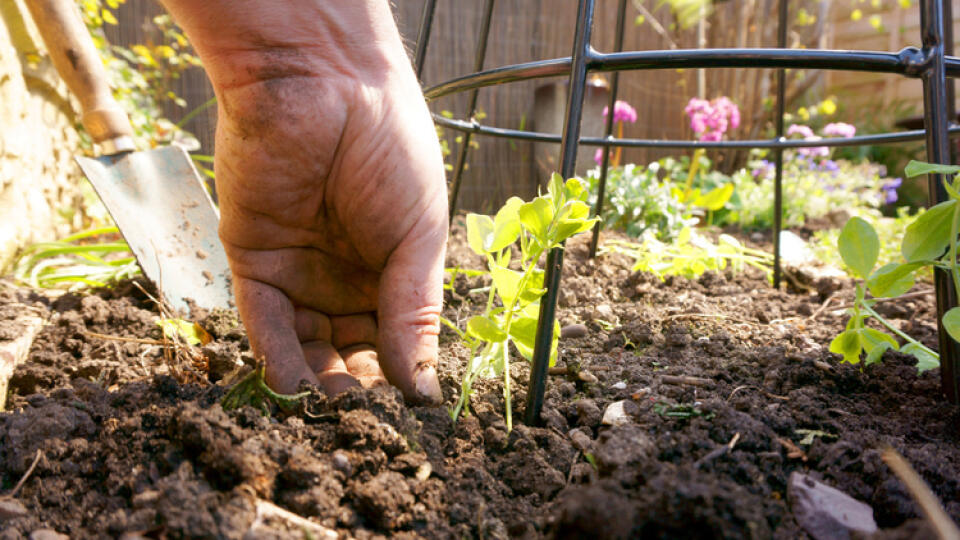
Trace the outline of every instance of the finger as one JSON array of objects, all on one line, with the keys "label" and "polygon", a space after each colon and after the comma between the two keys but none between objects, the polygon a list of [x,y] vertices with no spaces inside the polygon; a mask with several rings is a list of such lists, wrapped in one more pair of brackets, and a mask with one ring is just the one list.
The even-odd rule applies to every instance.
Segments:
[{"label": "finger", "polygon": [[378,308],[380,364],[388,380],[400,389],[408,399],[428,403],[439,403],[442,399],[436,368],[438,349],[439,319],[442,307],[443,264],[447,230],[445,203],[443,198],[443,202],[434,204],[418,221],[389,257],[380,280]]},{"label": "finger", "polygon": [[312,384],[317,384],[318,380],[306,363],[295,328],[295,314],[293,305],[284,293],[276,288],[261,282],[234,275],[234,289],[238,311],[247,331],[251,346],[257,358],[264,359],[266,383],[276,392],[287,394],[295,393],[301,380],[306,380]]},{"label": "finger", "polygon": [[344,360],[330,342],[316,341],[302,344],[306,361],[315,374],[320,386],[328,396],[334,396],[346,390],[359,384],[358,380],[350,374]]},{"label": "finger", "polygon": [[325,314],[311,309],[298,306],[295,309],[295,327],[298,339],[302,342],[315,341],[331,341],[332,330],[330,318]]},{"label": "finger", "polygon": [[356,344],[368,344],[375,348],[377,340],[377,324],[373,312],[351,315],[330,317],[332,333],[332,342],[335,348],[339,350]]},{"label": "finger", "polygon": [[388,384],[378,361],[378,357],[375,349],[371,345],[362,344],[343,349],[339,351],[350,374],[357,378],[362,387],[369,388]]}]

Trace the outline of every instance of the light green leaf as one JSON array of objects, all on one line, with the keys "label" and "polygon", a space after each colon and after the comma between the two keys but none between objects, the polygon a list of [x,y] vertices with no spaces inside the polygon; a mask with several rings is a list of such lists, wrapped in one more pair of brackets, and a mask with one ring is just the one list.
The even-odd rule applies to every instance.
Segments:
[{"label": "light green leaf", "polygon": [[908,262],[937,259],[944,254],[949,243],[950,229],[953,211],[957,203],[955,199],[938,204],[927,210],[908,226],[904,235],[901,247],[901,253]]},{"label": "light green leaf", "polygon": [[917,367],[919,373],[939,367],[940,364],[939,357],[931,354],[916,343],[908,343],[901,350],[902,353],[912,355],[918,360]]},{"label": "light green leaf", "polygon": [[494,229],[494,221],[489,216],[471,213],[466,216],[466,222],[468,242],[472,250],[476,253],[482,255],[487,254],[486,246],[488,237],[492,236]]},{"label": "light green leaf", "polygon": [[879,239],[876,232],[871,225],[861,218],[853,216],[846,224],[842,230],[838,240],[838,246],[841,256],[846,264],[859,276],[864,278],[868,276],[876,263],[879,253]]},{"label": "light green leaf", "polygon": [[734,183],[729,183],[718,187],[696,198],[693,203],[694,206],[705,208],[711,211],[721,210],[731,197],[734,191]]},{"label": "light green leaf", "polygon": [[509,305],[513,303],[519,292],[519,287],[522,276],[522,273],[494,264],[490,265],[490,272],[493,283],[504,305]]},{"label": "light green leaf", "polygon": [[518,210],[519,217],[526,230],[541,242],[541,244],[546,245],[548,240],[547,238],[549,227],[554,217],[554,209],[549,200],[543,197],[538,197],[532,201],[521,206]]},{"label": "light green leaf", "polygon": [[894,337],[884,332],[871,328],[862,328],[860,331],[860,340],[863,347],[868,353],[878,347],[885,346],[893,350],[899,350],[899,345]]},{"label": "light green leaf", "polygon": [[518,197],[511,197],[498,212],[493,221],[494,224],[492,234],[488,237],[489,242],[486,246],[487,252],[498,252],[516,241],[521,232],[521,224],[519,219],[518,210],[525,203]]},{"label": "light green leaf", "polygon": [[509,334],[515,346],[522,356],[528,360],[532,360],[533,351],[535,344],[535,338],[537,323],[537,317],[531,317],[523,316],[513,320],[511,324]]},{"label": "light green leaf", "polygon": [[574,200],[587,201],[589,194],[584,183],[579,178],[571,178],[566,181],[564,189],[568,200]]},{"label": "light green leaf", "polygon": [[553,201],[554,207],[556,209],[560,208],[564,201],[564,178],[558,173],[553,173],[550,181],[548,184],[548,193]]},{"label": "light green leaf", "polygon": [[944,328],[954,340],[960,342],[960,307],[953,307],[944,314],[942,323]]},{"label": "light green leaf", "polygon": [[485,316],[479,315],[471,318],[468,323],[467,328],[467,334],[486,341],[497,343],[505,340],[507,335],[497,324]]},{"label": "light green leaf", "polygon": [[875,270],[866,281],[868,287],[872,295],[876,297],[897,297],[908,291],[915,284],[915,270],[926,265],[926,261],[902,264],[894,263],[889,263]]},{"label": "light green leaf", "polygon": [[891,348],[888,343],[882,342],[877,346],[870,350],[864,360],[864,365],[869,366],[880,361],[882,356],[885,351]]},{"label": "light green leaf", "polygon": [[561,242],[574,235],[592,228],[597,221],[596,219],[588,219],[590,210],[587,204],[578,200],[573,200],[564,205],[559,214],[555,237],[552,239],[556,242]]},{"label": "light green leaf", "polygon": [[834,338],[831,342],[829,347],[829,351],[843,356],[843,361],[852,364],[857,364],[860,360],[859,356],[862,348],[860,342],[859,333],[855,330],[846,330]]},{"label": "light green leaf", "polygon": [[905,166],[905,175],[908,177],[913,177],[925,174],[953,174],[960,173],[960,166],[936,164],[912,160]]}]

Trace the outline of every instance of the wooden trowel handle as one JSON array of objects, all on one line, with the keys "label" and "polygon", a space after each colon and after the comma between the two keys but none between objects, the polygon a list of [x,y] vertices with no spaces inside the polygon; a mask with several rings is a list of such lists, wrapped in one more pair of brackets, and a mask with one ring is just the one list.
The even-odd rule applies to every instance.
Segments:
[{"label": "wooden trowel handle", "polygon": [[80,102],[82,110],[82,123],[95,142],[100,143],[103,153],[110,154],[134,150],[132,127],[126,114],[112,96],[103,64],[81,18],[76,3],[72,0],[28,0],[27,5],[37,25],[58,73]]}]

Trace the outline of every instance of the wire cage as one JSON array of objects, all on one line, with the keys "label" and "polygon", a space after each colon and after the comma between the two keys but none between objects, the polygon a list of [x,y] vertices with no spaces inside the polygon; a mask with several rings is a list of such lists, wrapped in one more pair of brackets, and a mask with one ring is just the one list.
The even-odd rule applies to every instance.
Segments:
[{"label": "wire cage", "polygon": [[[434,115],[435,123],[464,133],[452,174],[450,190],[450,216],[455,213],[472,134],[560,144],[560,173],[565,179],[574,175],[578,145],[603,147],[595,215],[602,214],[610,147],[693,149],[772,149],[775,167],[773,233],[774,287],[780,287],[782,276],[780,247],[783,207],[783,149],[824,146],[862,146],[924,140],[928,161],[946,165],[957,161],[949,139],[960,134],[960,127],[950,121],[956,117],[954,79],[960,75],[960,58],[953,56],[952,8],[948,0],[920,0],[922,48],[908,47],[896,52],[787,49],[788,0],[778,0],[777,48],[729,48],[638,51],[622,51],[627,0],[619,0],[613,53],[597,52],[591,45],[591,32],[596,0],[579,0],[571,56],[503,66],[483,70],[495,0],[485,0],[472,73],[423,89],[428,101],[469,90],[467,120]],[[617,98],[619,71],[678,69],[683,68],[776,68],[775,137],[771,139],[708,142],[619,138],[612,137],[614,114],[606,115],[604,137],[581,137],[580,132],[588,72],[612,72],[608,108],[612,111]],[[923,88],[924,129],[818,140],[789,140],[784,137],[785,70],[802,68],[887,73],[921,79]],[[480,88],[537,78],[567,76],[569,87],[562,132],[558,134],[487,126],[474,120]],[[549,252],[546,262],[546,293],[542,298],[524,417],[526,424],[537,424],[542,407],[564,252],[557,247]],[[960,344],[951,339],[941,323],[944,312],[957,305],[957,295],[947,272],[938,268],[934,273],[937,307],[942,391],[950,403],[960,403]],[[421,80],[437,0],[426,0],[421,14],[414,63],[417,75]],[[947,200],[942,174],[928,175],[929,205]],[[591,243],[591,256],[596,252],[600,223],[596,225]]]}]

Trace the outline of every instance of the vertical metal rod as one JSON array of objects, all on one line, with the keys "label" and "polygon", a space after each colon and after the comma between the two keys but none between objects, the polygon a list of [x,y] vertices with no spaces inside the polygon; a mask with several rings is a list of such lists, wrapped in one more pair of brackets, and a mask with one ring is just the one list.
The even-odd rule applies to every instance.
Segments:
[{"label": "vertical metal rod", "polygon": [[[947,113],[948,109],[943,40],[944,28],[942,0],[920,0],[923,53],[927,64],[922,75],[925,129],[926,133],[927,159],[933,163],[948,164],[950,155],[950,142],[947,136],[948,120]],[[942,325],[943,314],[956,305],[956,293],[949,272],[936,268],[934,272],[937,302],[937,320],[940,355],[942,389],[949,401],[956,403],[960,397],[958,390],[960,367],[960,345],[951,338]],[[930,206],[946,200],[947,194],[943,184],[945,175],[931,174],[928,178]]]},{"label": "vertical metal rod", "polygon": [[[587,74],[587,63],[591,56],[590,37],[594,11],[594,0],[580,0],[575,32],[566,113],[561,140],[560,173],[565,179],[574,176]],[[528,425],[536,425],[540,420],[551,350],[556,307],[563,262],[563,248],[553,248],[547,255],[545,281],[547,291],[540,301],[539,319],[536,333],[533,360],[524,413],[524,422]]]},{"label": "vertical metal rod", "polygon": [[[947,355],[941,355],[941,385],[944,393],[952,404],[960,404],[960,354],[957,354],[957,343],[951,341],[954,348],[949,361],[942,359]],[[950,56],[954,55],[953,8],[953,2],[949,1],[942,4],[941,9],[941,18],[943,30],[943,54]],[[946,107],[947,127],[952,126],[957,119],[955,78],[946,78]],[[957,164],[957,141],[948,141],[948,163]],[[957,305],[957,291],[955,290],[948,306],[952,307]]]},{"label": "vertical metal rod", "polygon": [[[782,277],[781,258],[781,243],[780,239],[782,227],[783,201],[783,149],[778,147],[775,151],[775,172],[773,220],[774,226],[773,246],[774,254],[774,265],[773,287],[779,289]],[[784,135],[785,89],[786,84],[785,71],[782,67],[777,69],[777,93],[775,125],[777,138],[782,139]],[[778,0],[778,48],[787,48],[787,29],[788,11],[787,0]]]},{"label": "vertical metal rod", "polygon": [[418,80],[422,81],[422,75],[424,67],[425,56],[429,41],[433,22],[436,4],[436,0],[425,0],[421,16],[418,33],[414,65]]},{"label": "vertical metal rod", "polygon": [[[602,160],[596,205],[594,209],[594,216],[601,216],[604,203],[609,162],[610,146],[603,146],[602,151]],[[616,71],[612,74],[610,91],[607,109],[608,113],[605,122],[605,137],[611,137],[613,128],[615,106],[618,93],[620,71]],[[621,52],[623,48],[626,7],[627,0],[620,0],[618,10],[614,48],[615,52]],[[590,248],[590,257],[595,258],[597,249],[599,236],[602,226],[602,221],[598,221],[593,230]]]},{"label": "vertical metal rod", "polygon": [[[465,132],[461,135],[462,144],[459,149],[457,161],[455,166],[449,203],[449,214],[451,222],[457,210],[457,204],[463,173],[472,136],[472,132]],[[482,71],[487,49],[490,26],[494,5],[494,0],[486,0],[476,51],[473,73]],[[468,117],[472,119],[476,111],[479,88],[475,88],[470,92],[468,111]]]}]

